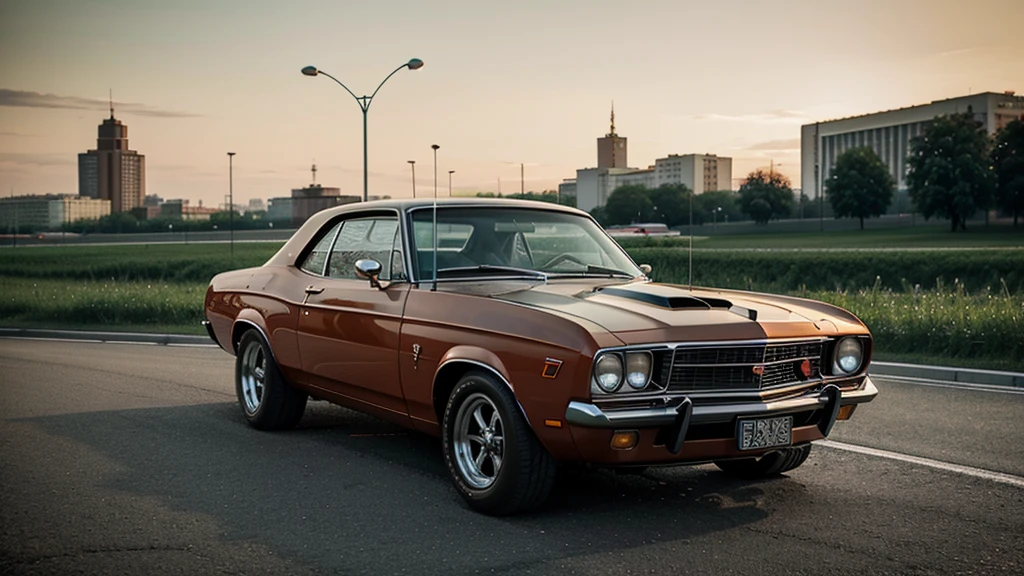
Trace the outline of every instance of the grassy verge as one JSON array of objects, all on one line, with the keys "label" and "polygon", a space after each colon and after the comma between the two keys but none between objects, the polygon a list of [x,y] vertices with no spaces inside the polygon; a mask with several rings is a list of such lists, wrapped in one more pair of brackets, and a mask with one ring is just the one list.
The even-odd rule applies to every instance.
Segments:
[{"label": "grassy verge", "polygon": [[0,277],[0,321],[7,325],[26,322],[66,325],[92,326],[96,329],[117,325],[129,325],[161,327],[167,325],[197,325],[201,322],[206,285],[195,283],[173,283],[42,279],[35,279]]}]

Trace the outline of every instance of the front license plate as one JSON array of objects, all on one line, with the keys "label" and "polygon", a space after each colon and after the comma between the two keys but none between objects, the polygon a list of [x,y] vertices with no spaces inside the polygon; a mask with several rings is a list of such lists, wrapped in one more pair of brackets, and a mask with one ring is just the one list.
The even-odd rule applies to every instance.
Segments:
[{"label": "front license plate", "polygon": [[738,438],[738,444],[739,450],[755,450],[774,447],[792,445],[792,415],[779,417],[750,420],[743,420],[739,421]]}]

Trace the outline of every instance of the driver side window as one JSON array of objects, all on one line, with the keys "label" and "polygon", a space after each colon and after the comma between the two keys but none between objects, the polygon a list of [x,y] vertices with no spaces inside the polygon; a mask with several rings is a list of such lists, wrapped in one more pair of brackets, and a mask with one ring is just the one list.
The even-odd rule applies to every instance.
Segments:
[{"label": "driver side window", "polygon": [[381,264],[380,280],[399,280],[405,278],[401,239],[397,217],[371,217],[346,220],[342,224],[327,264],[327,277],[343,279],[358,279],[354,264],[361,259],[373,259]]}]

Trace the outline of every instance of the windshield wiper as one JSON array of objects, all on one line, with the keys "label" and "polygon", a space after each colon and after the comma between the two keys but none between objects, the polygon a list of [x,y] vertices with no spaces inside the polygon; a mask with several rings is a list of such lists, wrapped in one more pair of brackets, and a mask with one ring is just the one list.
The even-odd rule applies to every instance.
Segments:
[{"label": "windshield wiper", "polygon": [[611,268],[593,265],[587,265],[586,270],[579,272],[570,272],[554,274],[550,275],[553,277],[588,276],[603,276],[629,278],[635,278],[636,276],[625,271]]},{"label": "windshield wiper", "polygon": [[475,274],[482,273],[507,276],[511,275],[519,277],[526,276],[546,281],[549,276],[547,273],[531,269],[508,266],[481,264],[482,265],[473,266],[442,268],[438,270],[438,275],[453,275],[462,276],[466,275],[471,276]]}]

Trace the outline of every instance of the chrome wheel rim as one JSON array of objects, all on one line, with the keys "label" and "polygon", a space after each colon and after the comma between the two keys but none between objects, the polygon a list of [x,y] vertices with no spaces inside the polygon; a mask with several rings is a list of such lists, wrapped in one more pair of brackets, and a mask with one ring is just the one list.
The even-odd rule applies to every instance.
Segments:
[{"label": "chrome wheel rim", "polygon": [[266,356],[262,346],[257,342],[253,341],[248,344],[243,353],[240,378],[243,403],[245,409],[248,414],[253,414],[258,410],[261,403],[264,387],[267,367]]},{"label": "chrome wheel rim", "polygon": [[483,393],[473,393],[459,406],[454,425],[454,447],[456,464],[463,479],[472,487],[480,490],[489,488],[495,482],[502,466],[504,450],[504,430],[501,417],[494,403]]}]

